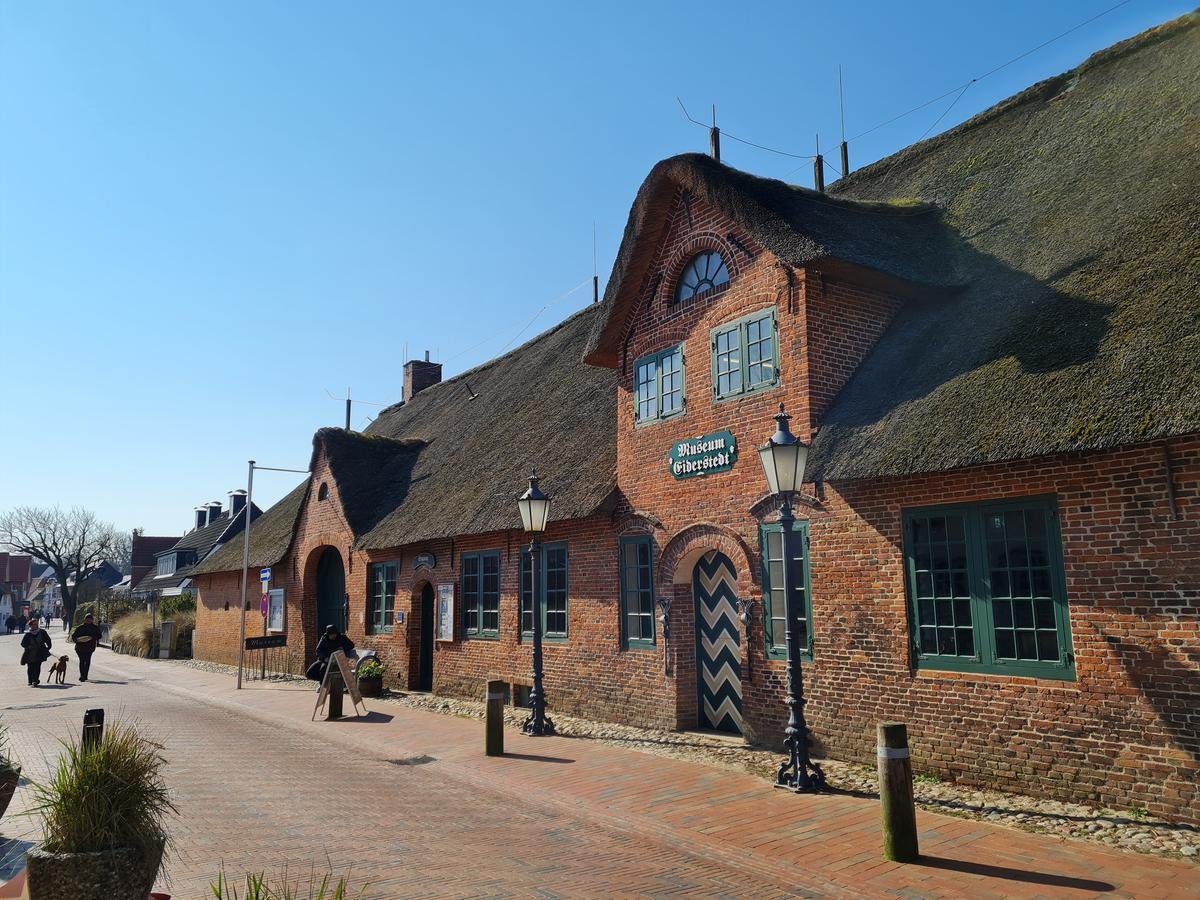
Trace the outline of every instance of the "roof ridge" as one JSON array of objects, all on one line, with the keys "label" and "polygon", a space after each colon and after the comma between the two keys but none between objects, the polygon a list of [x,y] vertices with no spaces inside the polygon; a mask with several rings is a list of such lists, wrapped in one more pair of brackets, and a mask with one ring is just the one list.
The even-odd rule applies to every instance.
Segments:
[{"label": "roof ridge", "polygon": [[922,156],[965,133],[1003,116],[1031,101],[1040,99],[1048,92],[1084,73],[1114,62],[1130,53],[1180,32],[1200,25],[1200,11],[1193,10],[1176,18],[1152,27],[1092,53],[1076,66],[1035,83],[979,112],[955,126],[931,137],[906,146],[832,182],[828,188],[835,193],[869,181],[877,175],[889,173],[901,160]]},{"label": "roof ridge", "polygon": [[[447,379],[441,381],[422,390],[420,395],[432,395],[433,392],[490,368],[557,332],[574,320],[595,311],[603,305],[598,303],[589,303],[587,306],[573,313],[547,329],[514,348]],[[380,417],[385,413],[401,408],[405,405],[402,400],[381,410]]]}]

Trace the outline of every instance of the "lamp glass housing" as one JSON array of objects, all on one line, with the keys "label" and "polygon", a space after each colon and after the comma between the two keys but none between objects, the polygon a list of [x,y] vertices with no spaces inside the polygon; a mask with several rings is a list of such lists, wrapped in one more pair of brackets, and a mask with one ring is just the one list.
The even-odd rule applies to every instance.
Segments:
[{"label": "lamp glass housing", "polygon": [[540,534],[544,532],[547,526],[550,503],[550,499],[538,488],[538,477],[535,475],[530,478],[529,489],[518,499],[518,505],[522,521],[523,528],[527,533]]},{"label": "lamp glass housing", "polygon": [[781,404],[780,412],[775,418],[778,424],[777,431],[759,450],[760,460],[772,495],[796,493],[802,485],[809,447],[801,442],[788,429],[788,417],[784,412]]}]

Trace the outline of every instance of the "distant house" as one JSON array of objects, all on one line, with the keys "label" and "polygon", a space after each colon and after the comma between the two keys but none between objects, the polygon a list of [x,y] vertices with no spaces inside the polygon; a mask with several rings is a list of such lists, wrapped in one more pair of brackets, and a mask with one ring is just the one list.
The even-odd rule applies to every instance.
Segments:
[{"label": "distant house", "polygon": [[28,600],[32,578],[33,559],[27,555],[17,555],[4,552],[0,554],[0,619],[19,612],[23,604]]},{"label": "distant house", "polygon": [[156,568],[156,561],[157,555],[170,549],[181,539],[177,536],[150,536],[134,533],[131,546],[131,566],[129,579],[131,587],[138,585],[147,574]]},{"label": "distant house", "polygon": [[[245,524],[246,491],[236,490],[229,493],[229,509],[223,509],[220,501],[213,501],[195,508],[194,528],[167,548],[154,553],[154,566],[133,583],[132,595],[134,599],[150,600],[179,595],[192,587],[190,575],[193,567],[241,532]],[[261,514],[261,510],[255,506],[250,513],[253,520]],[[162,540],[154,537],[151,541]]]}]

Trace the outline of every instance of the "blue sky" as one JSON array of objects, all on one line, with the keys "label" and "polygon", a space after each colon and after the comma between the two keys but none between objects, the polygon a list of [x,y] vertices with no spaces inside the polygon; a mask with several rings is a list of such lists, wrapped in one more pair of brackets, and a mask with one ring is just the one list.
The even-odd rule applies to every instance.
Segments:
[{"label": "blue sky", "polygon": [[[850,137],[971,79],[1106,9],[1116,2],[952,2],[511,4],[72,2],[0,0],[0,493],[0,510],[19,504],[83,504],[122,527],[181,534],[195,506],[245,484],[246,463],[305,468],[315,428],[342,423],[344,391],[376,403],[399,399],[404,358],[430,349],[451,376],[542,330],[589,302],[594,221],[602,290],[636,189],[657,159],[707,147],[707,132],[683,119],[676,96],[705,121],[716,103],[719,124],[729,133],[796,154],[811,154],[817,132],[835,160],[839,133],[837,66],[844,66],[846,133]],[[931,133],[936,133],[1105,46],[1189,10],[1189,2],[1133,1],[970,87]],[[850,143],[852,164],[859,167],[919,139],[947,109],[953,96]],[[723,161],[759,174],[810,184],[811,164],[724,140]],[[255,497],[267,506],[296,484],[294,476],[263,473]],[[355,408],[354,427],[363,428],[376,405]]]}]

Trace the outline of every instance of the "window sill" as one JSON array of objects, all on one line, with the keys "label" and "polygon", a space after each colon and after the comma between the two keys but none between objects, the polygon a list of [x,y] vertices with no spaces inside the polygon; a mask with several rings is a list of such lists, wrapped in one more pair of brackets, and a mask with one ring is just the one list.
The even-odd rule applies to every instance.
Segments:
[{"label": "window sill", "polygon": [[[568,636],[554,636],[543,634],[543,643],[564,644],[568,642]],[[532,632],[522,632],[520,641],[523,643],[532,643],[533,637]]]},{"label": "window sill", "polygon": [[762,394],[766,394],[778,389],[782,388],[782,381],[777,381],[771,384],[755,387],[744,390],[738,393],[718,396],[714,394],[713,404],[718,405],[728,403]]},{"label": "window sill", "polygon": [[648,652],[652,652],[657,650],[656,642],[640,640],[627,640],[622,649],[629,651]]},{"label": "window sill", "polygon": [[499,641],[499,633],[491,633],[469,634],[470,633],[462,635],[462,640],[467,641]]},{"label": "window sill", "polygon": [[924,666],[916,668],[915,677],[924,680],[959,681],[993,684],[997,683],[1076,690],[1079,688],[1074,669],[1059,669],[1030,674],[1026,671],[1006,671],[967,669],[945,669]]},{"label": "window sill", "polygon": [[639,420],[635,419],[634,426],[635,430],[652,427],[661,424],[681,419],[686,416],[686,406],[685,409],[667,416],[661,416],[644,420]]}]

